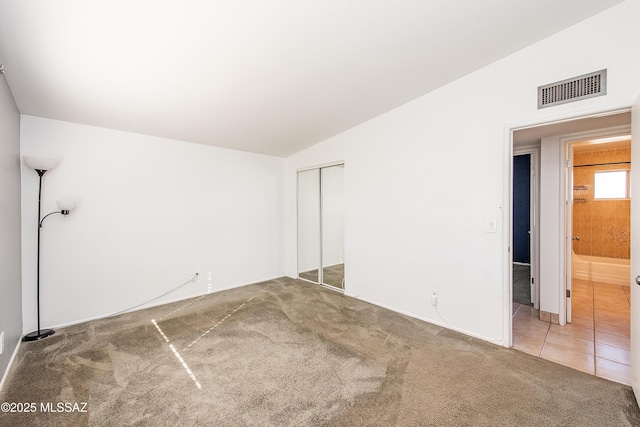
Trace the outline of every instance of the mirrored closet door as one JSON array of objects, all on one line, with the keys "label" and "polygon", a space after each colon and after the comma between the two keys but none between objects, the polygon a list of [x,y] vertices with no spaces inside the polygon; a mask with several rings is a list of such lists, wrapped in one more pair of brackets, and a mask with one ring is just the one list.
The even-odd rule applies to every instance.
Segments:
[{"label": "mirrored closet door", "polygon": [[344,164],[338,164],[330,166],[298,172],[298,276],[302,279],[339,289],[344,289]]}]

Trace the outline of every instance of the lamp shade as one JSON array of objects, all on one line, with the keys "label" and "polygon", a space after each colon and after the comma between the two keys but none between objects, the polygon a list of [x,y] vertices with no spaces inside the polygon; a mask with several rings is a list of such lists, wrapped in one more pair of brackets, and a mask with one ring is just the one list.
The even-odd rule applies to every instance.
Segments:
[{"label": "lamp shade", "polygon": [[57,204],[60,210],[63,211],[69,211],[75,208],[76,203],[74,199],[70,199],[69,198],[65,199],[57,200]]},{"label": "lamp shade", "polygon": [[42,170],[46,171],[50,170],[54,168],[59,164],[60,160],[55,158],[51,158],[32,156],[25,155],[23,157],[26,164],[31,168],[35,170]]}]

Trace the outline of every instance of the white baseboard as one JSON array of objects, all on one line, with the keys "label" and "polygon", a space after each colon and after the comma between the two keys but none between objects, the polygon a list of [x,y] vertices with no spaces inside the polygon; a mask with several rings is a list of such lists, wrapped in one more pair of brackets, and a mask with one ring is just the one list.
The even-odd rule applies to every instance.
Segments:
[{"label": "white baseboard", "polygon": [[482,340],[500,346],[505,346],[503,338],[496,339],[469,332],[455,327],[447,323],[411,313],[388,305],[369,300],[353,294],[349,294],[345,292],[345,296],[357,299],[371,304],[389,310],[429,323],[448,329],[458,332],[462,334]]},{"label": "white baseboard", "polygon": [[270,278],[245,284],[228,286],[210,291],[201,292],[169,300],[164,300],[160,302],[145,304],[135,308],[118,312],[114,312],[64,323],[54,325],[49,328],[57,329],[84,323],[95,320],[103,319],[126,313],[130,313],[141,310],[173,303],[195,298],[228,290],[242,287],[277,279],[284,276],[277,276],[279,277]]},{"label": "white baseboard", "polygon": [[19,340],[10,359],[6,369],[0,381],[0,393],[2,390],[5,382],[7,378],[13,363],[18,352],[20,348],[22,342],[23,341]]}]

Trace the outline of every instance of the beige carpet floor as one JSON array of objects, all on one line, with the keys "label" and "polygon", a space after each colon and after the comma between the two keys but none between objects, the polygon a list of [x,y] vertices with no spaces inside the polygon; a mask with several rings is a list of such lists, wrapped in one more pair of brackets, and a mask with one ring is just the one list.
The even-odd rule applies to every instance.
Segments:
[{"label": "beige carpet floor", "polygon": [[[35,403],[38,409],[31,413],[0,413],[1,426],[115,426],[126,425],[159,426],[379,426],[478,425],[613,426],[640,425],[640,415],[631,388],[577,371],[517,351],[496,346],[344,296],[339,293],[305,282],[284,278],[57,330],[56,334],[40,342],[23,343],[0,397],[0,402]],[[42,411],[65,402],[87,411],[76,413]]]}]

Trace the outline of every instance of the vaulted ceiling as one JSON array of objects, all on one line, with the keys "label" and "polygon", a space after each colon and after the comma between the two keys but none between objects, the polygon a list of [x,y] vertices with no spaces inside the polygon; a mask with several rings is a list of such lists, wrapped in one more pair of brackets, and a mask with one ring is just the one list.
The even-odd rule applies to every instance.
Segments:
[{"label": "vaulted ceiling", "polygon": [[287,156],[344,131],[407,102],[621,2],[615,0],[161,0],[0,0],[0,59],[20,113],[277,156]]}]

